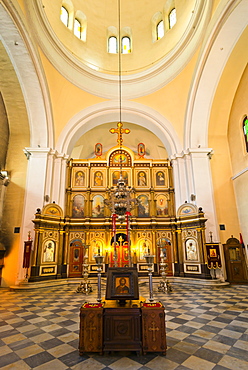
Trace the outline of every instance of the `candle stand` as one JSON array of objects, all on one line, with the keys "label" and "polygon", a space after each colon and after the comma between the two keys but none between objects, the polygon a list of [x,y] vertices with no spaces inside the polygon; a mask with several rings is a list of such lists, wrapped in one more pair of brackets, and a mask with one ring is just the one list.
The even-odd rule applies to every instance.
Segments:
[{"label": "candle stand", "polygon": [[162,281],[161,280],[158,287],[158,291],[164,293],[168,293],[172,291],[172,288],[169,282],[166,278],[166,270],[168,266],[168,265],[165,261],[165,260],[162,248],[161,247],[160,258],[161,260],[160,265],[160,269],[161,273]]},{"label": "candle stand", "polygon": [[152,273],[154,261],[154,255],[145,255],[146,262],[148,266],[149,285],[149,292],[150,296],[149,301],[152,302],[154,301],[153,294],[152,277]]},{"label": "candle stand", "polygon": [[101,275],[102,267],[104,256],[96,255],[94,255],[95,260],[98,267],[97,269],[98,273],[98,296],[97,300],[100,304],[101,300]]},{"label": "candle stand", "polygon": [[81,282],[76,291],[78,293],[82,293],[87,295],[93,291],[92,287],[88,279],[89,272],[88,271],[89,267],[88,260],[88,246],[85,247],[84,263],[82,264],[83,268],[83,279],[85,279]]}]

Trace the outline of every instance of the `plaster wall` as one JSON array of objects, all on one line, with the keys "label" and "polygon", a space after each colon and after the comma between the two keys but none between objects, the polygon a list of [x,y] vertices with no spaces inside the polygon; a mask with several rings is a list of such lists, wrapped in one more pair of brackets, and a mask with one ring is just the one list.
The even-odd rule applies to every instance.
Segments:
[{"label": "plaster wall", "polygon": [[248,68],[247,66],[241,79],[234,99],[230,116],[228,134],[228,140],[230,147],[230,153],[232,169],[232,179],[236,200],[238,216],[240,224],[239,232],[241,232],[246,246],[248,243],[248,231],[247,227],[248,223],[248,195],[247,191],[248,177],[248,154],[246,151],[242,126],[243,117],[248,114]]}]

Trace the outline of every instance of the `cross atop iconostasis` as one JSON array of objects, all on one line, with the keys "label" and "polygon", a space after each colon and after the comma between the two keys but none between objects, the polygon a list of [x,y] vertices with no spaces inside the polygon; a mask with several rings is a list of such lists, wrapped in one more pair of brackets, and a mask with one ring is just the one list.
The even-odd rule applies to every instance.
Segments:
[{"label": "cross atop iconostasis", "polygon": [[118,137],[117,135],[117,143],[120,145],[118,146],[122,146],[123,140],[122,135],[124,134],[128,134],[130,133],[130,129],[126,128],[122,128],[123,126],[122,122],[118,122],[117,124],[117,128],[116,129],[112,128],[108,131],[113,134],[117,133]]}]

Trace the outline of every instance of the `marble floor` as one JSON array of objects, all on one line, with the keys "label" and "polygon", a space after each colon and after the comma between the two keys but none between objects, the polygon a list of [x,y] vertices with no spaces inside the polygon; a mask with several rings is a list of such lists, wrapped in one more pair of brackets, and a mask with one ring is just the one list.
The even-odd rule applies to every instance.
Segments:
[{"label": "marble floor", "polygon": [[[97,293],[94,292],[87,296],[76,292],[77,285],[71,285],[21,291],[11,291],[6,288],[0,288],[1,301],[0,310],[0,369],[23,370],[33,369],[40,370],[47,369],[65,370],[70,369],[77,370],[81,369],[98,370],[188,370],[205,370],[248,369],[248,285],[233,285],[220,288],[214,287],[196,287],[172,284],[173,292],[166,294],[157,292],[156,285],[154,289],[154,298],[164,304],[166,311],[167,352],[165,357],[155,352],[142,356],[137,356],[136,353],[117,352],[105,353],[102,357],[98,354],[87,354],[81,357],[78,352],[79,324],[79,314],[80,306],[85,302],[96,302]],[[149,296],[148,286],[142,286],[139,293],[148,300]]]}]

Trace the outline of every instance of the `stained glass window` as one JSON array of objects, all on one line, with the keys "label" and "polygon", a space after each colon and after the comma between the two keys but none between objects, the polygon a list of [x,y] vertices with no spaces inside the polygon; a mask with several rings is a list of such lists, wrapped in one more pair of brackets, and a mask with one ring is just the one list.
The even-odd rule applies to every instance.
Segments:
[{"label": "stained glass window", "polygon": [[169,27],[170,29],[176,24],[177,20],[176,13],[176,9],[174,8],[170,11],[169,16]]},{"label": "stained glass window", "polygon": [[61,7],[61,11],[60,18],[62,22],[63,22],[66,27],[68,27],[69,23],[69,13],[65,7],[63,6]]},{"label": "stained glass window", "polygon": [[157,40],[161,39],[164,35],[164,23],[162,19],[157,25]]},{"label": "stained glass window", "polygon": [[110,38],[109,36],[108,43],[108,52],[111,53],[117,53],[118,50],[117,45],[117,38],[115,36],[111,36]]},{"label": "stained glass window", "polygon": [[248,152],[248,118],[246,115],[243,121],[243,130],[245,143],[246,147],[246,151]]}]

